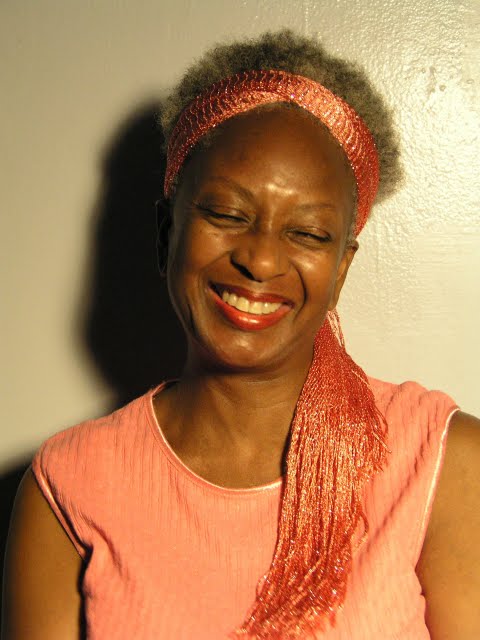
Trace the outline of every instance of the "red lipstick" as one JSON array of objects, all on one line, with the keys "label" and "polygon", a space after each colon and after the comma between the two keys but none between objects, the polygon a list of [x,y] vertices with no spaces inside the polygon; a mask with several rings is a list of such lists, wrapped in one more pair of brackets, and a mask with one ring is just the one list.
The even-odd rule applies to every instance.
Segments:
[{"label": "red lipstick", "polygon": [[220,298],[225,290],[231,293],[235,293],[237,296],[246,298],[250,301],[267,302],[285,304],[293,308],[293,301],[283,296],[267,292],[254,292],[235,285],[227,285],[216,283],[212,287]]},{"label": "red lipstick", "polygon": [[230,305],[221,298],[217,291],[217,287],[212,289],[213,299],[217,307],[225,319],[238,328],[247,331],[254,331],[266,329],[276,324],[291,310],[293,303],[280,296],[272,294],[255,294],[239,287],[233,287],[230,286],[221,288],[231,293],[234,293],[251,301],[279,303],[282,305],[275,311],[267,314],[259,315],[241,311]]}]

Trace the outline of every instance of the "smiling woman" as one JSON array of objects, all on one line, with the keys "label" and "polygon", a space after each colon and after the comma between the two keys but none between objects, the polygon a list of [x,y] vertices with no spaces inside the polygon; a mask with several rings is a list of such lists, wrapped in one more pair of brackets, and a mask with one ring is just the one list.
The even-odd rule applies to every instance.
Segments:
[{"label": "smiling woman", "polygon": [[173,305],[186,333],[187,357],[180,380],[164,383],[110,416],[73,427],[47,440],[36,455],[18,495],[7,560],[4,640],[82,638],[81,613],[85,616],[88,639],[167,638],[209,640],[233,637],[276,639],[286,638],[441,640],[474,639],[479,635],[480,559],[474,541],[480,532],[476,470],[480,456],[478,421],[459,412],[447,394],[428,391],[412,381],[398,386],[369,378],[347,354],[335,309],[373,202],[392,193],[400,175],[396,140],[388,110],[357,67],[328,56],[317,43],[286,31],[214,49],[187,74],[166,105],[163,124],[169,139],[164,212],[159,235],[159,256]]},{"label": "smiling woman", "polygon": [[[199,149],[192,156],[175,195],[169,244],[168,282],[171,299],[184,325],[189,343],[189,359],[210,353],[213,361],[222,362],[236,369],[251,366],[279,373],[282,363],[295,378],[303,382],[311,359],[313,340],[329,309],[334,308],[356,247],[355,242],[347,242],[353,211],[353,178],[340,147],[325,128],[299,110],[288,110],[279,107],[257,110],[229,120],[207,149]],[[280,308],[260,316],[249,310],[254,301],[278,303]],[[194,347],[194,340],[203,345],[200,353]],[[270,331],[256,331],[269,327]]]}]

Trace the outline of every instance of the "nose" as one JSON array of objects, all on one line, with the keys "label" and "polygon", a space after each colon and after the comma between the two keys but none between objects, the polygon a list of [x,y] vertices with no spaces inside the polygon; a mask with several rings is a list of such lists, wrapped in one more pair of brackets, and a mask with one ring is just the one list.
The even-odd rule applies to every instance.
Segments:
[{"label": "nose", "polygon": [[288,270],[289,262],[286,248],[283,241],[276,234],[266,231],[256,230],[244,234],[238,239],[238,243],[231,254],[231,260],[233,265],[247,277],[258,282],[265,282],[277,277],[285,274]]}]

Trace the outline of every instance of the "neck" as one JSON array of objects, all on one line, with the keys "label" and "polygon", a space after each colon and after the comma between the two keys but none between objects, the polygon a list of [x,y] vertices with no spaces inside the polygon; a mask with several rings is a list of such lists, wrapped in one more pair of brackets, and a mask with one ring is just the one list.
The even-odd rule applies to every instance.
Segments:
[{"label": "neck", "polygon": [[194,370],[186,370],[177,386],[177,397],[185,417],[189,418],[188,423],[203,424],[202,432],[206,429],[217,433],[221,440],[249,444],[251,448],[260,447],[266,442],[277,440],[283,444],[287,436],[295,408],[307,371],[302,371],[294,378],[291,373],[267,377],[263,374],[220,372],[201,373]]},{"label": "neck", "polygon": [[264,484],[276,479],[282,474],[285,447],[296,405],[308,368],[298,371],[295,377],[290,369],[288,374],[271,375],[198,370],[188,365],[179,382],[165,393],[158,396],[159,403],[164,402],[164,407],[157,406],[157,414],[164,433],[176,453],[186,464],[200,475],[217,484],[236,487]]}]

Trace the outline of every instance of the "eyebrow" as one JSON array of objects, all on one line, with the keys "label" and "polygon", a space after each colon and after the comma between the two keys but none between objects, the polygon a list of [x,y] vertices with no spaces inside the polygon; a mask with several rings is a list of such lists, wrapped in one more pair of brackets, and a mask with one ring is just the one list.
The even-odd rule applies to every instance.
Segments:
[{"label": "eyebrow", "polygon": [[295,207],[296,211],[304,213],[315,213],[320,210],[329,212],[334,213],[338,213],[338,207],[332,203],[328,202],[320,202],[316,203],[302,204]]},{"label": "eyebrow", "polygon": [[247,188],[242,186],[233,180],[225,177],[219,176],[209,176],[206,181],[206,185],[211,182],[219,182],[231,188],[247,200],[254,204],[255,200],[253,193]]},{"label": "eyebrow", "polygon": [[[209,182],[218,182],[227,186],[235,190],[239,194],[251,203],[255,204],[255,197],[251,191],[248,188],[244,187],[233,180],[222,176],[215,176],[215,175],[207,178],[206,182],[207,186]],[[302,204],[294,209],[300,212],[313,213],[319,210],[326,210],[334,213],[338,213],[338,208],[332,202],[326,202],[310,203]]]}]

